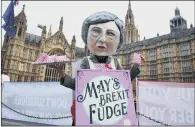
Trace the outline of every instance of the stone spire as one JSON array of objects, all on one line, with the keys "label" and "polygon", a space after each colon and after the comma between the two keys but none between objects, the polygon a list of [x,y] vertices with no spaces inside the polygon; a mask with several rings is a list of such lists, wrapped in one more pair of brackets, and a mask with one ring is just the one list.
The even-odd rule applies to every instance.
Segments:
[{"label": "stone spire", "polygon": [[44,40],[46,39],[46,32],[47,34],[46,26],[43,26],[42,30],[41,39]]},{"label": "stone spire", "polygon": [[129,1],[128,10],[131,10],[131,4],[130,0]]},{"label": "stone spire", "polygon": [[25,5],[23,5],[23,7],[22,11],[26,10],[25,9]]},{"label": "stone spire", "polygon": [[128,20],[124,22],[129,22],[133,24],[134,24],[134,16],[132,11],[131,4],[130,0],[129,0],[128,9],[126,15],[126,20]]},{"label": "stone spire", "polygon": [[71,44],[72,49],[75,49],[76,45],[76,41],[75,34],[72,39]]},{"label": "stone spire", "polygon": [[60,22],[59,27],[59,31],[62,31],[63,29],[63,18],[62,16]]},{"label": "stone spire", "polygon": [[125,35],[124,40],[127,42],[132,43],[130,42],[135,42],[139,40],[139,37],[138,30],[135,26],[134,17],[133,12],[131,6],[131,1],[129,0],[129,2],[127,12],[125,18]]},{"label": "stone spire", "polygon": [[48,32],[47,38],[51,37],[52,33],[51,28],[52,25],[50,25],[50,28]]},{"label": "stone spire", "polygon": [[180,11],[176,5],[175,14],[175,15],[170,21],[170,28],[171,32],[179,31],[179,30],[183,29],[187,29],[187,21],[180,15]]},{"label": "stone spire", "polygon": [[180,9],[179,11],[178,7],[176,7],[175,12],[175,16],[180,16]]}]

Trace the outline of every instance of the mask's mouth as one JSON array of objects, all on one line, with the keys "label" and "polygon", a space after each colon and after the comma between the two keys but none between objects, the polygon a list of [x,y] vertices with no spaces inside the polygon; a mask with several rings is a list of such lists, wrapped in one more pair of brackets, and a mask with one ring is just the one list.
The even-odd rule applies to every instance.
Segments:
[{"label": "mask's mouth", "polygon": [[106,49],[106,47],[104,46],[96,46],[101,49]]},{"label": "mask's mouth", "polygon": [[107,49],[107,45],[105,43],[103,44],[98,43],[97,42],[96,47],[101,50],[106,50]]}]

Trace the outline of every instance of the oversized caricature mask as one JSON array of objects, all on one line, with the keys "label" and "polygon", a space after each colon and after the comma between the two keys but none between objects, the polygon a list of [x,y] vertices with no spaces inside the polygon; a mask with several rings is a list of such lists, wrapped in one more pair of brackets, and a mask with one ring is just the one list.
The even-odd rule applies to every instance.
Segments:
[{"label": "oversized caricature mask", "polygon": [[102,12],[98,12],[93,14],[86,19],[85,20],[83,23],[82,30],[81,32],[83,41],[86,43],[88,48],[90,52],[91,53],[97,56],[109,56],[114,54],[121,45],[123,43],[124,33],[124,25],[122,20],[121,20],[115,15],[109,12],[104,11]]},{"label": "oversized caricature mask", "polygon": [[113,55],[116,51],[119,44],[120,38],[120,32],[117,26],[114,21],[110,21],[110,22],[103,23],[92,25],[90,25],[88,32],[87,41],[87,45],[90,52],[95,55],[100,56],[106,56]]}]

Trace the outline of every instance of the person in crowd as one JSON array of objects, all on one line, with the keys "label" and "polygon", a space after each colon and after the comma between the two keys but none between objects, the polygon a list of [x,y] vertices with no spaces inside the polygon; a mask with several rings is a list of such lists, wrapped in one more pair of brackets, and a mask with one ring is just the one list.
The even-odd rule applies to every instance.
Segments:
[{"label": "person in crowd", "polygon": [[[91,15],[87,18],[84,21],[82,26],[81,35],[84,42],[87,46],[91,54],[92,55],[83,58],[81,62],[80,68],[83,69],[104,69],[121,70],[123,69],[119,61],[116,57],[113,56],[120,47],[122,45],[124,37],[124,24],[122,20],[120,19],[115,15],[109,12],[104,11],[102,12],[98,12]],[[64,86],[73,90],[75,90],[75,79],[67,75],[63,72],[62,65],[52,65],[51,67],[55,68],[59,73],[61,77],[60,82],[60,84]],[[129,71],[130,71],[131,79],[133,81],[140,72],[139,68],[139,64],[135,63],[134,63]],[[71,112],[73,117],[73,122],[72,124],[74,127],[75,123],[75,102],[74,100],[71,108]]]}]

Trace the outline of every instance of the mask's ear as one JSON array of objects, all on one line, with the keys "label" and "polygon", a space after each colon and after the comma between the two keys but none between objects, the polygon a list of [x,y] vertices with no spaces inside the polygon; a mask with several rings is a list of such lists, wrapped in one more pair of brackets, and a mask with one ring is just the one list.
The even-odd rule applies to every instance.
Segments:
[{"label": "mask's ear", "polygon": [[90,41],[87,40],[87,49],[89,50],[90,54],[94,54],[95,48],[95,46],[92,46],[90,45]]},{"label": "mask's ear", "polygon": [[[117,47],[117,51],[120,47],[121,49],[121,46],[123,42],[121,42],[121,32],[118,34],[120,34],[119,39],[118,46]],[[120,29],[119,30],[120,32]],[[122,37],[123,37],[123,36],[122,35]],[[122,41],[123,41],[123,40],[122,39]]]}]

